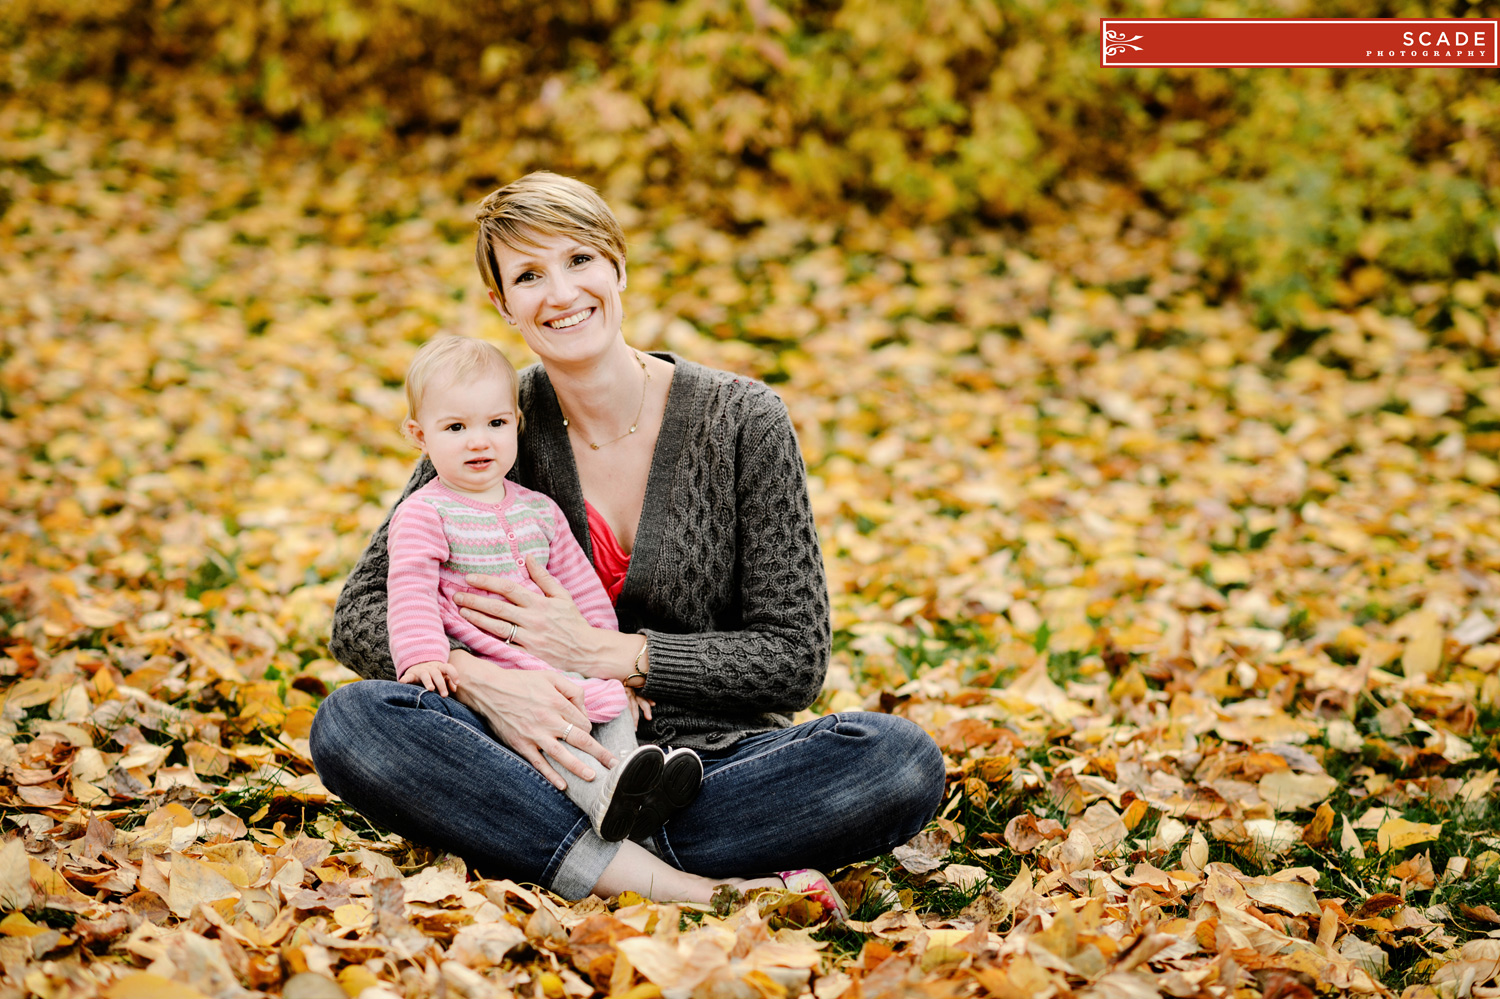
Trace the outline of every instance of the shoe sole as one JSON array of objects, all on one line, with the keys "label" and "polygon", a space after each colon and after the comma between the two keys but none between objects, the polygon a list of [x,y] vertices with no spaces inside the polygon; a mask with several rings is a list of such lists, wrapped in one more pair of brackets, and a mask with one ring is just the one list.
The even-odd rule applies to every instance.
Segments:
[{"label": "shoe sole", "polygon": [[629,834],[630,839],[640,839],[654,832],[679,811],[695,800],[701,788],[703,773],[701,760],[694,753],[675,751],[667,756],[659,783],[655,791],[641,806]]},{"label": "shoe sole", "polygon": [[600,823],[599,834],[603,840],[611,842],[625,839],[633,830],[643,809],[654,796],[662,781],[664,769],[663,753],[638,750],[625,761],[609,805]]},{"label": "shoe sole", "polygon": [[685,807],[695,799],[701,789],[703,770],[701,759],[694,753],[675,752],[667,755],[661,779],[661,791],[667,802],[677,809]]}]

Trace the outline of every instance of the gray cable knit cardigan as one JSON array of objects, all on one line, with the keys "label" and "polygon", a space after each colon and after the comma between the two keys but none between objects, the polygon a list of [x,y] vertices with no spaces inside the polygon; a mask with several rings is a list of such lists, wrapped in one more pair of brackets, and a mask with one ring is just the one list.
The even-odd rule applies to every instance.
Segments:
[{"label": "gray cable knit cardigan", "polygon": [[[650,666],[644,695],[656,702],[654,721],[642,721],[641,739],[708,750],[726,747],[745,735],[790,725],[790,714],[811,704],[821,689],[829,660],[831,639],[827,583],[808,496],[805,468],[786,407],[765,384],[659,353],[675,365],[666,411],[654,455],[630,566],[616,609],[622,631],[646,634]],[[586,553],[593,559],[582,492],[558,401],[544,369],[535,364],[520,373],[520,403],[526,424],[512,478],[557,500]],[[338,599],[330,648],[339,661],[367,678],[394,679],[386,622],[387,518],[365,550]],[[432,466],[424,458],[407,484],[402,499],[434,476]]]}]

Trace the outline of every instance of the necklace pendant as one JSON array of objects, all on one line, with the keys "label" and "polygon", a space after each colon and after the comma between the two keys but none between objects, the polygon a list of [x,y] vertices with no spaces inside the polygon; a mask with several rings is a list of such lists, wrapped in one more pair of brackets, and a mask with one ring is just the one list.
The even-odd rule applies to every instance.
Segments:
[{"label": "necklace pendant", "polygon": [[600,449],[600,445],[590,442],[590,447],[596,451]]},{"label": "necklace pendant", "polygon": [[634,424],[629,428],[628,433],[631,434],[635,433],[637,428]]}]

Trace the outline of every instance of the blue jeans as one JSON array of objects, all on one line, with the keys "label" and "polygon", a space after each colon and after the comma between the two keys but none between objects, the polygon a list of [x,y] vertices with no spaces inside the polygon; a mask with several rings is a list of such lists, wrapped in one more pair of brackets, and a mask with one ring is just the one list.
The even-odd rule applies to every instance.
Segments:
[{"label": "blue jeans", "polygon": [[[444,698],[415,685],[367,679],[335,690],[319,707],[310,736],[312,756],[324,785],[365,816],[409,839],[457,854],[482,873],[546,886],[566,898],[586,897],[620,846],[600,840],[581,811],[519,756],[492,736],[482,720],[454,698]],[[706,776],[698,799],[659,830],[646,845],[676,868],[709,877],[743,876],[806,867],[832,868],[876,856],[912,838],[938,810],[944,786],[944,761],[933,740],[909,720],[873,713],[833,714],[799,726],[751,736],[721,751],[701,752]]]}]

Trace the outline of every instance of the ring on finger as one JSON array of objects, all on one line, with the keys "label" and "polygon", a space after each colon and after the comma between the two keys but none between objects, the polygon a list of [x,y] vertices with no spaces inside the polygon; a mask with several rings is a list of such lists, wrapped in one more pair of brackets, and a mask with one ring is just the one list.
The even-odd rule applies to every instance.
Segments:
[{"label": "ring on finger", "polygon": [[512,621],[512,627],[507,637],[504,641],[504,644],[511,644],[516,635],[518,628],[518,624]]},{"label": "ring on finger", "polygon": [[574,723],[569,723],[560,737],[562,741],[566,743],[570,734],[574,727]]}]

